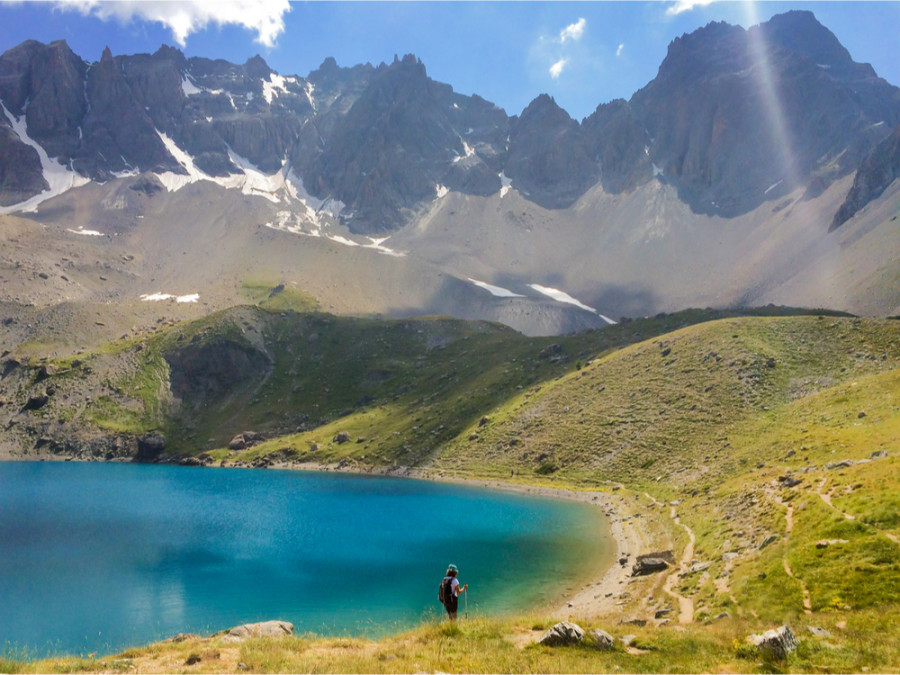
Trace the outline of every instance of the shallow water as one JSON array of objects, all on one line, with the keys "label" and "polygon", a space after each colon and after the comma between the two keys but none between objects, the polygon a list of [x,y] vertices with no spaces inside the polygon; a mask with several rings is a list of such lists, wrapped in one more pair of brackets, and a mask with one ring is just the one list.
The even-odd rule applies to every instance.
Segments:
[{"label": "shallow water", "polygon": [[470,583],[469,611],[472,615],[513,611],[553,598],[605,555],[608,542],[599,510],[587,505],[425,481],[290,471],[219,470],[123,464],[46,463],[0,463],[0,646],[29,657],[60,653],[108,653],[189,631],[204,634],[243,623],[277,618],[295,623],[295,633],[378,635],[408,627],[425,618],[441,616],[436,590],[448,563],[459,564],[461,581]]}]

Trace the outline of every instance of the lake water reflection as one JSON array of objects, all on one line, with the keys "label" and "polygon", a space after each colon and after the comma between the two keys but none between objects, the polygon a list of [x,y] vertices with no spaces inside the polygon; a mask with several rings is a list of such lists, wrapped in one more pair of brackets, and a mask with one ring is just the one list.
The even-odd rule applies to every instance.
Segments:
[{"label": "lake water reflection", "polygon": [[0,464],[0,647],[27,648],[29,655],[108,653],[185,632],[207,633],[243,623],[271,619],[291,620],[297,632],[379,636],[440,615],[436,588],[449,561],[460,565],[460,578],[471,585],[469,613],[498,613],[524,608],[557,595],[562,587],[607,555],[600,510],[586,505],[424,481],[289,471],[219,470],[122,464],[10,463]]}]

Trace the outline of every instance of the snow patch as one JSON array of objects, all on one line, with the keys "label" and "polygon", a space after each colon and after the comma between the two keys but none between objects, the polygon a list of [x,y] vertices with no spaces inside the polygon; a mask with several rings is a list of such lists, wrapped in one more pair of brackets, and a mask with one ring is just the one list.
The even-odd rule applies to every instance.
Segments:
[{"label": "snow patch", "polygon": [[597,314],[597,310],[582,303],[568,294],[562,291],[557,289],[536,284],[529,284],[530,288],[559,302],[571,304],[585,310]]},{"label": "snow patch", "polygon": [[187,185],[200,181],[208,181],[213,182],[227,189],[240,189],[243,194],[262,197],[274,203],[278,203],[282,201],[278,193],[287,187],[283,170],[270,175],[264,173],[247,159],[239,155],[228,146],[229,159],[241,170],[241,173],[215,177],[207,174],[197,167],[193,157],[177,146],[175,142],[162,132],[157,130],[158,134],[169,152],[186,171],[186,175],[167,172],[156,174],[169,192],[176,192]]},{"label": "snow patch", "polygon": [[468,145],[466,141],[460,138],[461,142],[462,142],[465,154],[464,156],[458,155],[453,159],[454,163],[458,162],[464,159],[470,158],[476,154],[474,149]]},{"label": "snow patch", "polygon": [[609,325],[614,325],[618,322],[602,314],[595,309],[579,301],[570,295],[561,290],[536,284],[529,284],[529,287],[559,302],[570,304],[584,310],[595,314]]},{"label": "snow patch", "polygon": [[475,285],[489,292],[493,295],[497,297],[515,298],[516,297],[525,297],[524,295],[516,293],[510,290],[470,278],[467,280]]},{"label": "snow patch", "polygon": [[779,186],[783,183],[783,179],[782,179],[768,187],[764,192],[764,195],[766,195],[773,190]]},{"label": "snow patch", "polygon": [[95,230],[86,230],[82,228],[84,227],[79,227],[76,231],[67,227],[67,231],[74,234],[90,236],[104,236],[103,233]]},{"label": "snow patch", "polygon": [[261,170],[245,158],[235,153],[229,146],[228,149],[229,157],[234,164],[243,171],[243,175],[239,174],[233,174],[224,178],[210,178],[224,187],[239,187],[243,194],[261,196],[276,204],[282,201],[276,193],[285,187],[285,176],[281,170],[271,175],[264,174]]},{"label": "snow patch", "polygon": [[384,245],[388,237],[379,238],[367,237],[369,243],[363,244],[343,236],[329,233],[324,231],[325,225],[317,221],[309,223],[313,228],[305,230],[299,222],[291,223],[291,219],[296,215],[288,211],[279,211],[276,215],[277,220],[273,223],[269,222],[263,225],[267,228],[296,235],[320,238],[324,238],[335,243],[350,247],[364,248],[377,251],[379,253],[395,257],[404,257],[406,253],[396,251]]},{"label": "snow patch", "polygon": [[512,180],[504,175],[506,174],[502,172],[498,175],[501,181],[500,197],[501,199],[508,193],[512,186]]},{"label": "snow patch", "polygon": [[17,212],[35,212],[39,204],[51,198],[62,194],[72,188],[87,184],[91,180],[60,164],[57,160],[51,159],[41,145],[29,137],[27,131],[27,125],[24,114],[21,119],[15,117],[0,103],[4,114],[10,122],[14,131],[22,142],[32,147],[37,151],[41,163],[44,180],[49,184],[49,189],[43,191],[37,195],[20,203],[0,208],[0,214],[7,214]]},{"label": "snow patch", "polygon": [[183,93],[187,96],[191,96],[199,94],[203,92],[204,90],[198,87],[190,80],[186,74],[182,74],[182,87]]},{"label": "snow patch", "polygon": [[[262,82],[263,92],[263,96],[269,105],[273,98],[278,96],[280,91],[284,93],[290,93],[285,84],[288,82],[296,84],[297,82],[296,78],[282,76],[272,72],[269,76],[268,80]],[[252,100],[250,93],[247,100]]]},{"label": "snow patch", "polygon": [[158,293],[144,294],[140,296],[141,301],[150,302],[156,302],[174,299],[178,303],[195,303],[199,301],[199,293],[188,294],[179,296],[172,294],[157,292]]},{"label": "snow patch", "polygon": [[663,170],[655,164],[656,163],[651,162],[653,171],[653,176],[656,177],[663,175]]},{"label": "snow patch", "polygon": [[371,243],[363,245],[363,248],[375,250],[383,254],[395,257],[404,257],[406,254],[402,252],[398,252],[383,245],[383,243],[389,239],[389,237],[377,238],[367,237]]},{"label": "snow patch", "polygon": [[155,293],[151,294],[144,294],[139,297],[143,301],[149,301],[151,302],[162,301],[174,298],[175,296],[170,294],[160,293]]},{"label": "snow patch", "polygon": [[600,313],[595,309],[579,301],[570,295],[561,290],[536,284],[529,284],[530,288],[555,300],[562,303],[571,304],[581,309],[595,314],[609,325],[615,325],[617,322]]},{"label": "snow patch", "polygon": [[435,185],[436,195],[436,200],[440,199],[447,195],[450,190],[445,186],[438,184]]}]

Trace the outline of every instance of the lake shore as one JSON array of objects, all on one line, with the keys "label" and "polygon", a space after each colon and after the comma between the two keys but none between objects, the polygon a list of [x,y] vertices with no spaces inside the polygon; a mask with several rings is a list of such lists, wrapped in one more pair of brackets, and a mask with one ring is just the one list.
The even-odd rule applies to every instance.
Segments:
[{"label": "lake shore", "polygon": [[[579,579],[581,588],[575,592],[565,592],[553,603],[538,608],[560,618],[589,618],[612,617],[620,620],[630,615],[636,600],[625,589],[634,579],[631,575],[632,564],[636,556],[661,548],[647,528],[638,527],[636,522],[641,515],[634,502],[625,499],[621,485],[612,485],[610,492],[578,490],[504,481],[453,476],[434,469],[405,467],[361,469],[355,466],[306,462],[282,462],[271,465],[272,469],[334,472],[407,478],[452,483],[542,497],[586,503],[602,510],[609,531],[598,533],[598,537],[609,538],[614,542],[615,548],[604,561],[592,561]],[[626,559],[625,565],[617,562]]]},{"label": "lake shore", "polygon": [[[633,602],[629,601],[630,594],[624,590],[632,582],[631,565],[636,556],[659,547],[646,528],[637,527],[637,505],[631,500],[626,499],[619,485],[611,486],[611,492],[581,490],[449,475],[434,469],[406,467],[367,467],[309,462],[278,462],[266,467],[270,469],[382,476],[444,482],[548,498],[582,502],[601,509],[607,530],[596,533],[598,537],[611,540],[615,547],[604,560],[587,562],[581,573],[572,575],[572,582],[580,587],[575,591],[568,590],[556,596],[555,600],[534,608],[562,619],[577,617],[586,618],[623,618]],[[0,452],[0,461],[94,461],[43,453],[20,456]],[[226,468],[245,469],[254,467],[235,463],[213,464],[206,468]],[[129,461],[117,458],[112,460],[100,460],[100,463]]]}]

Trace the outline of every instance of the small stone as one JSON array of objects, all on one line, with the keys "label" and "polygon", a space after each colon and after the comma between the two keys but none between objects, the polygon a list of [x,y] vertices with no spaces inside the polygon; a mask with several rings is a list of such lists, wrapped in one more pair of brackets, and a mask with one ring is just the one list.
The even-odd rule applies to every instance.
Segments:
[{"label": "small stone", "polygon": [[600,629],[595,629],[590,632],[590,643],[596,648],[602,650],[609,650],[613,648],[614,642],[613,636],[606,632]]},{"label": "small stone", "polygon": [[791,630],[788,626],[784,625],[776,629],[773,629],[759,635],[752,635],[747,637],[747,641],[761,652],[775,659],[782,660],[786,658],[788,654],[796,650],[797,646],[797,642],[796,638]]},{"label": "small stone", "polygon": [[817,637],[827,638],[831,638],[832,634],[828,631],[822,628],[808,625],[807,628],[809,632],[813,635]]},{"label": "small stone", "polygon": [[633,625],[642,627],[646,625],[647,620],[636,617],[631,617],[633,618],[624,619],[619,622],[620,625]]}]

